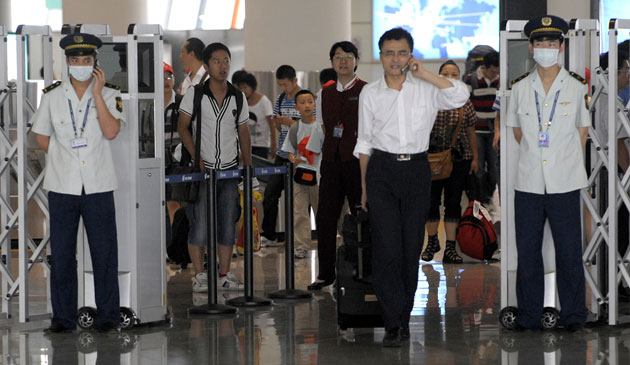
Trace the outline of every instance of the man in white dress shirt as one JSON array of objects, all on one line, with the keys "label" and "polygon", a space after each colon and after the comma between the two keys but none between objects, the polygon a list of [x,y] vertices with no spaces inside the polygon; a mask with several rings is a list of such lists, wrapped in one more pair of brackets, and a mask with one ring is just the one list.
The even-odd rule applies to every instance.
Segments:
[{"label": "man in white dress shirt", "polygon": [[96,51],[102,45],[101,40],[91,34],[72,34],[64,37],[59,44],[65,51],[70,79],[52,84],[46,88],[40,105],[32,120],[37,145],[46,152],[46,172],[43,188],[47,190],[50,213],[50,239],[52,252],[51,269],[51,298],[53,313],[51,326],[44,331],[48,333],[71,332],[76,328],[77,304],[77,284],[76,251],[79,220],[82,217],[87,235],[94,274],[94,286],[97,311],[95,322],[96,329],[105,332],[118,330],[120,319],[118,276],[117,234],[113,191],[118,187],[109,141],[116,137],[124,121],[122,100],[117,86],[105,83],[105,73],[96,65]]},{"label": "man in white dress shirt", "polygon": [[188,89],[198,84],[205,79],[207,75],[203,65],[202,57],[205,46],[201,40],[197,38],[188,38],[182,47],[180,57],[185,68],[189,70],[178,91],[180,95],[185,95]]},{"label": "man in white dress shirt", "polygon": [[418,280],[419,257],[424,237],[424,228],[430,200],[431,175],[427,155],[431,130],[439,109],[449,110],[461,107],[469,98],[469,91],[463,82],[443,78],[426,70],[420,60],[412,58],[413,39],[409,33],[401,28],[395,28],[384,33],[379,41],[380,57],[385,77],[364,87],[360,96],[358,138],[353,154],[360,159],[362,186],[362,204],[364,209],[368,209],[372,228],[373,258],[373,286],[382,308],[386,332],[383,342],[384,347],[397,347],[409,338],[409,322]]}]

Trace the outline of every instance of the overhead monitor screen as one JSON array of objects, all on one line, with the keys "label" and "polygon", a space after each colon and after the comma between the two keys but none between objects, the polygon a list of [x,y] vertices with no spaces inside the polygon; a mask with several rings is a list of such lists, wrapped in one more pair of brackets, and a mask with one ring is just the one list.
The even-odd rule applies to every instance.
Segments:
[{"label": "overhead monitor screen", "polygon": [[401,27],[409,31],[414,39],[414,58],[431,59],[466,58],[468,52],[477,45],[483,44],[489,45],[498,50],[499,44],[500,19],[499,14],[499,0],[446,0],[440,1],[418,0],[373,0],[373,57],[378,60],[379,56],[378,41],[383,33],[392,28]]},{"label": "overhead monitor screen", "polygon": [[[600,25],[602,30],[601,35],[602,53],[609,51],[608,30],[609,22],[611,18],[620,19],[630,19],[630,8],[628,0],[600,0]],[[618,31],[618,41],[619,43],[630,38],[630,30],[626,29]]]}]

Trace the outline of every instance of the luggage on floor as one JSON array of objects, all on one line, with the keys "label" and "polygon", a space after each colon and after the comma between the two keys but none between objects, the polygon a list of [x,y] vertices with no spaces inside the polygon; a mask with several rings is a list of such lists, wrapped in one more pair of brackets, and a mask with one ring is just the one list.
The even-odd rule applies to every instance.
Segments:
[{"label": "luggage on floor", "polygon": [[473,199],[469,204],[463,215],[457,228],[456,238],[462,252],[468,256],[481,260],[490,260],[498,247],[496,231],[492,222],[491,214],[483,207],[479,201]]},{"label": "luggage on floor", "polygon": [[339,327],[343,330],[349,328],[372,327],[384,327],[380,305],[372,288],[371,281],[371,258],[372,252],[371,248],[369,222],[365,211],[358,209],[358,214],[354,215],[349,214],[344,217],[342,233],[344,238],[344,244],[337,249],[336,276],[336,283],[337,313]]},{"label": "luggage on floor", "polygon": [[172,226],[172,237],[167,246],[167,254],[171,262],[180,265],[184,270],[191,261],[188,250],[188,244],[189,222],[186,215],[186,208],[180,208],[175,213]]}]

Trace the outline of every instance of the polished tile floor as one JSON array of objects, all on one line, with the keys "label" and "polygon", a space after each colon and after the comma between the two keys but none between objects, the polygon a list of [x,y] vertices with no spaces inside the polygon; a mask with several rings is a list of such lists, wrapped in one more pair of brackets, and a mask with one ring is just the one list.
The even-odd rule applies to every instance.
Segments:
[{"label": "polished tile floor", "polygon": [[[221,317],[188,316],[188,308],[208,302],[206,294],[191,294],[191,271],[169,268],[168,297],[173,316],[172,323],[140,326],[116,336],[104,335],[89,331],[44,337],[41,330],[49,325],[49,321],[36,321],[20,325],[16,320],[0,320],[2,364],[276,364],[568,364],[630,364],[630,327],[590,327],[585,333],[572,334],[562,331],[514,333],[501,330],[497,322],[500,305],[500,263],[484,264],[470,260],[460,265],[442,265],[439,254],[434,262],[421,265],[411,328],[411,341],[400,349],[384,349],[379,345],[384,333],[382,328],[338,331],[336,321],[336,304],[330,290],[317,293],[311,301],[275,302],[272,306],[251,310],[240,309],[237,315]],[[284,285],[284,248],[265,248],[255,256],[255,294],[261,296]],[[296,287],[303,288],[315,278],[316,251],[311,251],[308,258],[296,262]],[[237,258],[234,273],[242,277],[243,258]],[[218,292],[221,303],[239,294]],[[33,273],[33,281],[37,283],[37,273]]]}]

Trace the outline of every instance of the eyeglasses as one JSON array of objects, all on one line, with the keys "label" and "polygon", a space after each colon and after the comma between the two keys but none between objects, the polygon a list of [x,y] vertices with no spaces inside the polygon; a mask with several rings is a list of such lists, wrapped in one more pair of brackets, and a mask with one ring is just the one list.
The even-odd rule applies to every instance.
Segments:
[{"label": "eyeglasses", "polygon": [[403,58],[409,57],[410,53],[409,51],[405,50],[396,52],[391,50],[388,51],[382,52],[381,53],[382,55],[387,58],[392,58],[396,56]]},{"label": "eyeglasses", "polygon": [[169,81],[174,79],[174,77],[172,76],[165,76],[164,79],[164,81]]},{"label": "eyeglasses", "polygon": [[350,53],[344,55],[340,54],[337,54],[333,56],[333,60],[338,61],[345,59],[349,61],[353,60],[355,58],[354,54]]}]

